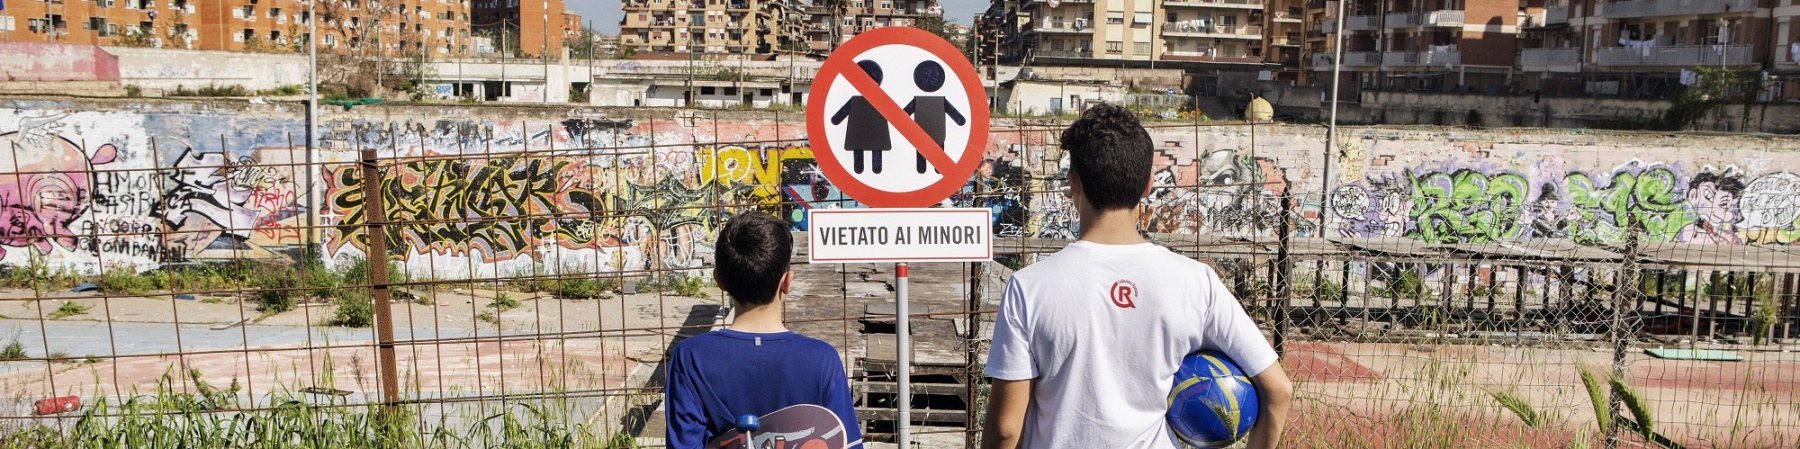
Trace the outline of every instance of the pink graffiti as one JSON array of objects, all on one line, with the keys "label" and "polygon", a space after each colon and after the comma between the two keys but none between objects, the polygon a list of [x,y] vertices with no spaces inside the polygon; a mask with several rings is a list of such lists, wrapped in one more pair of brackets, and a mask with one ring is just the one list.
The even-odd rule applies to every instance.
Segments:
[{"label": "pink graffiti", "polygon": [[92,197],[92,165],[109,163],[117,159],[117,149],[109,143],[96,148],[91,156],[85,153],[73,142],[30,127],[20,132],[0,134],[0,257],[6,257],[6,247],[34,248],[41,254],[47,254],[54,250],[53,244],[74,250],[77,240],[69,226],[84,213]]}]

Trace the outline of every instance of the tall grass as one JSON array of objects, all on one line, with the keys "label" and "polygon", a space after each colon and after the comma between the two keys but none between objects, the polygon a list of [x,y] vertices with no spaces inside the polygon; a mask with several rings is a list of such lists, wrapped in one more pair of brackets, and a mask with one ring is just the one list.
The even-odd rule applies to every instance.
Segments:
[{"label": "tall grass", "polygon": [[217,449],[234,448],[263,449],[287,448],[312,449],[381,448],[495,448],[530,449],[615,447],[612,441],[591,436],[585,424],[568,424],[547,407],[516,403],[469,423],[454,423],[440,417],[436,422],[419,416],[423,406],[398,406],[390,409],[377,404],[348,405],[335,403],[336,396],[323,400],[292,394],[271,394],[258,404],[245,403],[237,381],[224,388],[205,382],[195,369],[177,376],[172,368],[158,380],[154,393],[113,400],[103,396],[70,425],[28,424],[0,428],[0,447],[26,449],[99,449],[152,448]]}]

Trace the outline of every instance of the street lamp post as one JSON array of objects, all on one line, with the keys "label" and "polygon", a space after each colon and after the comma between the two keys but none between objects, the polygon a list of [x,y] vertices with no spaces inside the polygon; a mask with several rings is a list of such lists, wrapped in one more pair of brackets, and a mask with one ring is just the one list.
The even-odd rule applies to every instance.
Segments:
[{"label": "street lamp post", "polygon": [[304,156],[307,199],[306,221],[307,225],[306,240],[307,247],[311,251],[317,229],[316,217],[319,212],[316,207],[317,203],[314,193],[314,173],[313,166],[318,138],[318,107],[319,97],[318,93],[317,40],[317,0],[309,0],[307,18],[308,25],[309,85],[309,96],[307,118],[306,148]]},{"label": "street lamp post", "polygon": [[[1344,33],[1347,28],[1346,5],[1347,0],[1337,0],[1338,4],[1334,35],[1334,53],[1332,74],[1329,123],[1327,133],[1327,147],[1324,153],[1321,183],[1321,208],[1328,208],[1331,160],[1339,145],[1337,121],[1340,91],[1344,38]],[[1330,214],[1323,212],[1320,216],[1321,233]]]}]

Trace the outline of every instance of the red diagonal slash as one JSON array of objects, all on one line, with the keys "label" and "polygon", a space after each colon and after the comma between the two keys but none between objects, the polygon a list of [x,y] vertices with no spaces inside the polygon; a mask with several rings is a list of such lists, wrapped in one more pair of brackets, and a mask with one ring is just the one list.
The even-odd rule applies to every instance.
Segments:
[{"label": "red diagonal slash", "polygon": [[[898,130],[931,165],[945,171],[955,165],[944,150],[899,106],[889,96],[866,72],[856,69],[840,71],[845,80],[849,82],[883,117]],[[848,130],[845,132],[876,132],[872,130]]]}]

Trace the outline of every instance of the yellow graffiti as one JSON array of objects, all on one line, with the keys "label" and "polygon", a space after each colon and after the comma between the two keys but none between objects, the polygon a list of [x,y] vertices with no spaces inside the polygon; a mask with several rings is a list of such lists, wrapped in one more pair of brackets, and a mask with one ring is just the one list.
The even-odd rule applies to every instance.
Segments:
[{"label": "yellow graffiti", "polygon": [[697,152],[699,160],[700,177],[703,184],[717,183],[750,187],[749,194],[756,198],[778,200],[782,186],[783,162],[790,160],[813,160],[814,156],[810,148],[798,146],[792,147],[751,149],[739,146],[727,146],[713,149],[703,149]]}]

